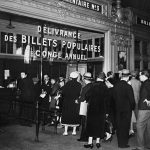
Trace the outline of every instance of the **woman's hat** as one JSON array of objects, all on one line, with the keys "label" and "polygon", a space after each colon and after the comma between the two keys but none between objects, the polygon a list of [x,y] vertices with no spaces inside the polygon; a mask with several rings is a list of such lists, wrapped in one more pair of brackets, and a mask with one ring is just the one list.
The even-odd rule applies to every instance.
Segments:
[{"label": "woman's hat", "polygon": [[92,74],[90,72],[86,72],[83,76],[84,79],[88,80],[92,80],[93,78],[92,79]]},{"label": "woman's hat", "polygon": [[79,73],[75,71],[70,73],[70,78],[77,78],[79,74],[77,74]]}]

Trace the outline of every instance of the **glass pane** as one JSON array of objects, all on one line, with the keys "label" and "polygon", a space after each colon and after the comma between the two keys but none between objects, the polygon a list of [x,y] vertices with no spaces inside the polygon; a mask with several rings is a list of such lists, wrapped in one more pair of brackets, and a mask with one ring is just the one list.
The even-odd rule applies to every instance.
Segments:
[{"label": "glass pane", "polygon": [[148,69],[148,62],[144,61],[143,64],[143,69]]},{"label": "glass pane", "polygon": [[1,53],[6,53],[7,43],[7,41],[5,39],[5,35],[7,35],[7,33],[3,32],[1,32]]},{"label": "glass pane", "polygon": [[13,54],[13,44],[14,40],[13,35],[14,34],[10,33],[7,35],[10,37],[8,43],[7,53],[9,54]]},{"label": "glass pane", "polygon": [[1,32],[1,53],[12,54],[13,54],[13,44],[16,40],[13,35],[14,34],[10,33]]},{"label": "glass pane", "polygon": [[126,56],[126,54],[127,56],[126,51],[118,51],[118,66],[119,70],[126,69],[126,63],[127,61],[126,58],[127,60]]},{"label": "glass pane", "polygon": [[100,56],[104,56],[104,37],[103,37],[101,38],[100,39]]},{"label": "glass pane", "polygon": [[95,57],[99,57],[100,55],[99,49],[100,47],[100,39],[98,38],[95,39],[95,44],[97,48],[97,52],[95,52]]},{"label": "glass pane", "polygon": [[140,52],[140,41],[139,40],[135,40],[135,54],[138,54],[139,56]]},{"label": "glass pane", "polygon": [[140,60],[135,60],[135,70],[140,70]]},{"label": "glass pane", "polygon": [[[92,58],[92,51],[90,51],[91,49],[90,47],[88,53],[88,58]],[[88,42],[88,46],[89,48],[92,44],[92,39],[89,39]]]},{"label": "glass pane", "polygon": [[149,54],[147,52],[147,42],[145,41],[143,41],[142,52],[143,50],[143,55],[147,56],[145,55]]}]

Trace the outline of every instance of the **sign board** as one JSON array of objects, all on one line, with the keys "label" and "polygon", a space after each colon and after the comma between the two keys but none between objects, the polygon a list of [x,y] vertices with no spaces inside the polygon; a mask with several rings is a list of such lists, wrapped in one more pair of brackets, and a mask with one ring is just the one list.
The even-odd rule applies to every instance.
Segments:
[{"label": "sign board", "polygon": [[136,18],[136,23],[142,25],[149,26],[150,28],[150,20],[144,19],[142,19],[139,17]]}]

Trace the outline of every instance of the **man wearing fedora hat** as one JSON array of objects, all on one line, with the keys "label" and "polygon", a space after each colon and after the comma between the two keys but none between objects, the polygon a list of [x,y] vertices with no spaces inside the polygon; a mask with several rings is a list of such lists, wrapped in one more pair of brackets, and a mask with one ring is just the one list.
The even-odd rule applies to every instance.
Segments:
[{"label": "man wearing fedora hat", "polygon": [[[83,81],[85,84],[86,85],[82,88],[81,93],[81,95],[79,101],[80,102],[86,101],[85,97],[87,92],[89,91],[92,86],[92,79],[93,81],[92,74],[90,72],[86,72],[83,76]],[[88,137],[86,131],[86,116],[83,116],[82,114],[81,119],[81,126],[82,128],[81,129],[80,138],[76,140],[83,142],[81,141],[87,141],[88,139]]]},{"label": "man wearing fedora hat", "polygon": [[131,120],[132,110],[134,110],[135,104],[134,94],[131,85],[128,84],[129,78],[130,73],[129,70],[125,69],[122,70],[122,75],[121,79],[114,87],[113,92],[113,96],[115,104],[116,124],[116,130],[118,143],[118,147],[122,148],[126,148],[130,146],[128,144],[129,134],[130,124]]}]

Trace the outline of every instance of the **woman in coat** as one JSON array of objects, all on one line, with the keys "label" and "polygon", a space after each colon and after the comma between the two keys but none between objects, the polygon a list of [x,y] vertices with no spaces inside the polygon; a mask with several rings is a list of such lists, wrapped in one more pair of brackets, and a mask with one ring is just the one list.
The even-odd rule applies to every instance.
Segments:
[{"label": "woman in coat", "polygon": [[78,73],[76,72],[72,72],[70,75],[71,80],[66,83],[62,91],[62,97],[63,101],[62,108],[62,125],[64,125],[65,129],[63,135],[68,135],[68,127],[73,127],[73,130],[72,135],[76,135],[76,127],[79,126],[80,121],[79,110],[79,104],[78,99],[80,95],[81,89],[81,84],[77,81],[78,75]]},{"label": "woman in coat", "polygon": [[105,107],[106,107],[105,105],[108,89],[105,84],[104,79],[105,81],[105,75],[102,71],[98,76],[96,81],[93,85],[92,89],[86,94],[86,101],[87,99],[89,106],[88,104],[87,121],[87,126],[86,128],[89,139],[88,137],[88,144],[84,145],[85,148],[93,148],[93,137],[96,138],[96,147],[99,148],[101,147],[100,140],[104,138],[104,134],[105,120],[105,114],[106,112]]}]

